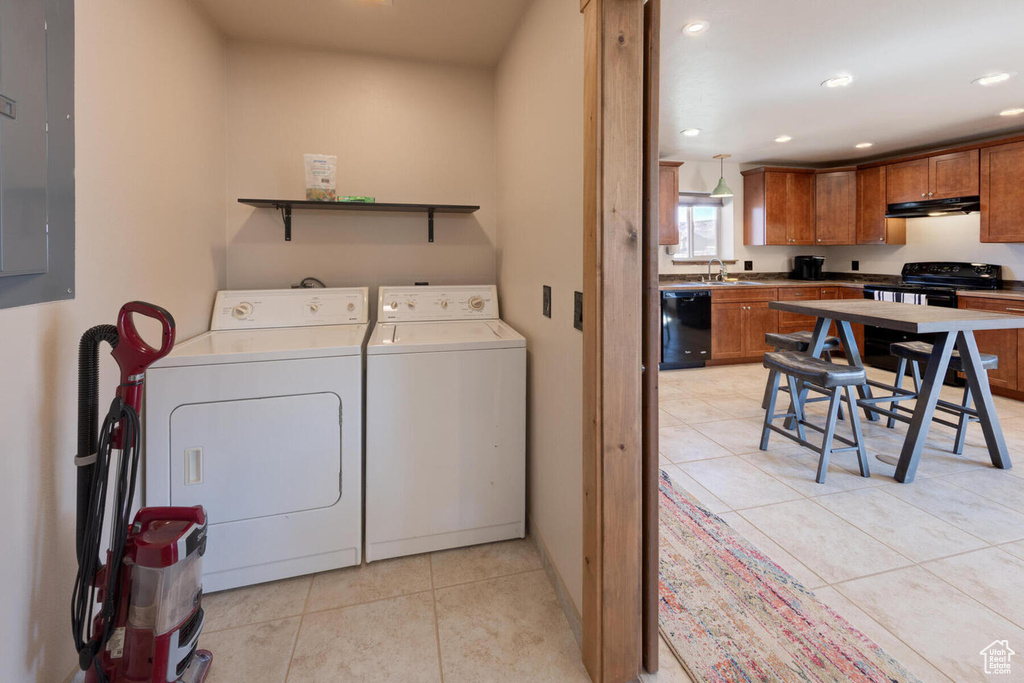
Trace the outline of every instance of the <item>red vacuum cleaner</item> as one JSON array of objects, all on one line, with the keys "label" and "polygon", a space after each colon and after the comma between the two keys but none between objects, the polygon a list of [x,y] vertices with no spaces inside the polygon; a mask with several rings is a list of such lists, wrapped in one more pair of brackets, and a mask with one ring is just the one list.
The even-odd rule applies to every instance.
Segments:
[{"label": "red vacuum cleaner", "polygon": [[[201,569],[207,534],[206,512],[201,506],[142,508],[130,523],[138,472],[141,440],[140,404],[146,368],[169,353],[175,341],[174,319],[165,309],[141,301],[123,305],[116,325],[94,326],[83,335],[79,349],[79,390],[76,540],[78,568],[72,599],[72,628],[85,683],[199,683],[205,679],[212,661],[211,652],[196,649],[203,624]],[[99,343],[107,342],[120,369],[120,385],[97,436]],[[105,564],[99,560],[108,496],[109,474],[116,450],[118,454],[109,542]],[[161,348],[152,348],[136,331],[134,315],[155,319],[162,327]]]}]

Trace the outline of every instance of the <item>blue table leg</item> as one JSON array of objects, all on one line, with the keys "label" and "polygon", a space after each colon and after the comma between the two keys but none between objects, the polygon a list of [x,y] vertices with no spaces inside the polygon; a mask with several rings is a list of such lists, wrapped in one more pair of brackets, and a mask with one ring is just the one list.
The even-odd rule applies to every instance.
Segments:
[{"label": "blue table leg", "polygon": [[925,373],[895,474],[895,479],[902,483],[908,483],[913,481],[921,454],[923,450],[952,352],[954,347],[955,333],[944,332],[936,334],[931,355],[928,361]]},{"label": "blue table leg", "polygon": [[[863,363],[851,325],[848,321],[837,321],[837,329],[838,335],[842,343],[848,364],[855,367],[864,368]],[[864,384],[857,387],[859,398],[872,398],[871,388],[868,384]],[[878,421],[881,417],[876,413],[871,411],[868,407],[864,407],[863,410],[866,418],[870,421]]]},{"label": "blue table leg", "polygon": [[973,331],[961,331],[957,337],[957,345],[970,391],[974,398],[974,402],[993,466],[1003,469],[1011,468],[1011,463],[992,397],[987,371],[982,367],[980,356]]}]

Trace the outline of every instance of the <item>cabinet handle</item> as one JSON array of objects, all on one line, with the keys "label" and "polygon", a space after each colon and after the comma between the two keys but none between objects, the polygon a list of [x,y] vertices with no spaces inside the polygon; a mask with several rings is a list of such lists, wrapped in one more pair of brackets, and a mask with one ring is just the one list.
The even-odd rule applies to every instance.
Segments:
[{"label": "cabinet handle", "polygon": [[922,197],[926,197],[927,196],[926,193],[922,193],[921,195]]},{"label": "cabinet handle", "polygon": [[1008,307],[1006,307],[1006,311],[1020,312],[1024,312],[1024,309],[1020,308]]},{"label": "cabinet handle", "polygon": [[933,196],[934,194],[934,192],[930,192],[929,191],[928,196]]}]

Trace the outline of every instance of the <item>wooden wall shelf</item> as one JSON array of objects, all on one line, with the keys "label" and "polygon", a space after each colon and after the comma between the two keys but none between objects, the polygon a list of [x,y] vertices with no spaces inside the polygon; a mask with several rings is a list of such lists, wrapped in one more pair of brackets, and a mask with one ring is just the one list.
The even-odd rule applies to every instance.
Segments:
[{"label": "wooden wall shelf", "polygon": [[291,241],[291,224],[292,210],[346,210],[350,211],[424,213],[428,214],[428,242],[434,242],[434,213],[474,213],[481,207],[474,205],[427,204],[389,203],[335,202],[279,199],[263,199],[241,198],[237,202],[258,208],[266,208],[280,210],[285,228],[285,241]]}]

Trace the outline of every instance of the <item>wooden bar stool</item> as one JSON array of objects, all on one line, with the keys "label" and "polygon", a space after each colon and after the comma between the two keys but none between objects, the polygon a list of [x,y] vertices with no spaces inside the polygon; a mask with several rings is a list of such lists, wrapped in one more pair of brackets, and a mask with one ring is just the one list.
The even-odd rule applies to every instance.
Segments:
[{"label": "wooden bar stool", "polygon": [[[903,398],[916,398],[920,391],[921,375],[920,363],[927,363],[934,347],[926,342],[912,341],[890,344],[890,353],[898,359],[894,397],[898,394]],[[965,444],[967,428],[970,423],[978,421],[978,412],[974,409],[969,385],[964,387],[961,404],[957,404],[939,399],[935,409],[958,417],[956,423],[934,417],[934,421],[957,430],[953,452],[961,455]],[[887,421],[887,428],[893,428],[896,420],[909,421],[895,415],[901,411],[909,413],[913,411],[900,405],[894,401],[891,405],[891,413]],[[998,356],[986,353],[980,353],[982,367],[986,370],[998,368]],[[959,372],[963,372],[963,364],[958,350],[953,350],[949,363],[949,369]],[[912,392],[901,389],[908,362],[910,364],[915,388]]]},{"label": "wooden bar stool", "polygon": [[[767,389],[769,396],[759,450],[767,450],[771,432],[776,432],[820,454],[816,478],[817,483],[825,483],[828,462],[832,453],[856,450],[861,476],[869,477],[870,473],[854,390],[866,382],[866,371],[861,367],[837,364],[799,352],[781,351],[764,354],[763,366],[770,370]],[[829,406],[824,427],[808,422],[805,418],[798,383],[802,383],[815,390],[827,394]],[[849,409],[852,440],[835,434],[840,404],[845,401]],[[791,412],[775,413],[782,375],[785,375],[791,399]],[[821,447],[806,440],[805,427],[823,434]],[[790,420],[794,420],[797,435],[772,423],[777,419]],[[842,448],[832,448],[836,440],[848,445]]]}]

